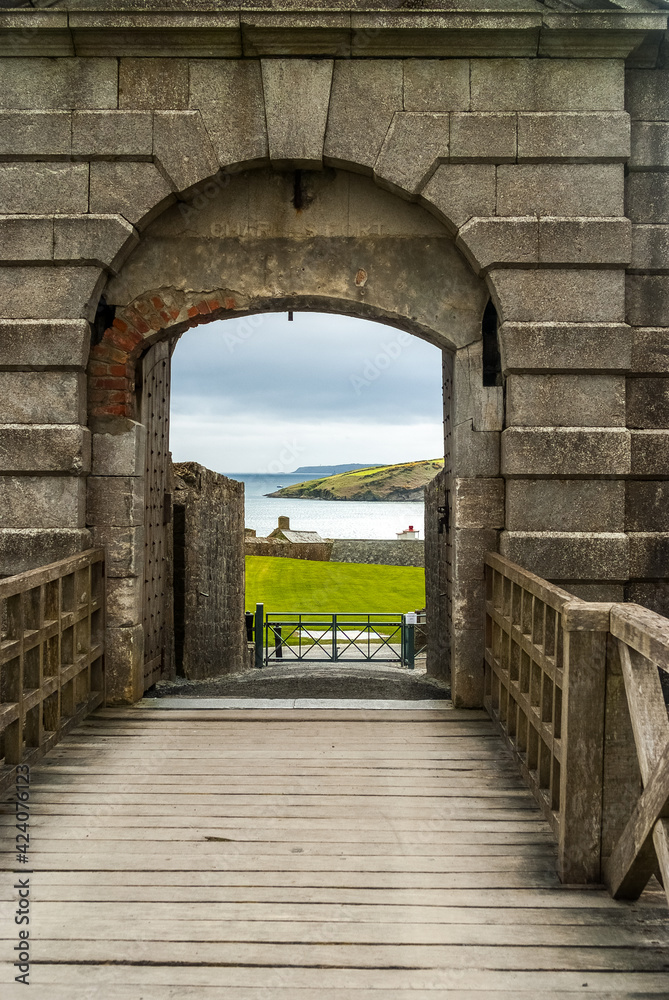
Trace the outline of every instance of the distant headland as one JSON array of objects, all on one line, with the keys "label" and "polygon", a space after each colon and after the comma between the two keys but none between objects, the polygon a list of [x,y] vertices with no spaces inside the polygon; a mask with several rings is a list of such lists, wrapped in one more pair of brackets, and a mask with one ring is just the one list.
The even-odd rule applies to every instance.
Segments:
[{"label": "distant headland", "polygon": [[[300,499],[370,501],[421,501],[424,496],[424,488],[443,467],[443,459],[434,459],[386,466],[351,466],[350,470],[288,486],[266,495],[270,497]],[[309,469],[303,468],[295,471],[308,474]]]}]

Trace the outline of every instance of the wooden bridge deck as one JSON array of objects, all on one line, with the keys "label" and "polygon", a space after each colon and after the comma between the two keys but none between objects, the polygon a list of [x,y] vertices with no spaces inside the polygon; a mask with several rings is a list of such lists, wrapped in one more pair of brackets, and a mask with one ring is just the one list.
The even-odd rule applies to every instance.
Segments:
[{"label": "wooden bridge deck", "polygon": [[158,710],[140,707],[96,712],[33,770],[31,794],[31,994],[14,983],[11,949],[16,942],[12,805],[3,804],[2,996],[52,1000],[394,1000],[556,998],[669,998],[669,924],[662,894],[647,893],[638,904],[614,903],[602,889],[567,889],[557,881],[552,836],[488,719],[480,712],[414,710]]}]

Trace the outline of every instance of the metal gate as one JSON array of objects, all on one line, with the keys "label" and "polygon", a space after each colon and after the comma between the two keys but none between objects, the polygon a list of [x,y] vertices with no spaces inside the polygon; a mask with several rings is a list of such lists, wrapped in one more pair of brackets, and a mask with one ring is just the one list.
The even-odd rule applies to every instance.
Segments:
[{"label": "metal gate", "polygon": [[153,346],[142,359],[142,373],[141,420],[146,429],[143,612],[144,640],[144,691],[170,671],[173,639],[171,505],[169,435],[171,357],[169,342],[163,341]]},{"label": "metal gate", "polygon": [[304,661],[314,662],[397,662],[413,670],[416,656],[423,652],[422,641],[425,629],[416,626],[416,614],[386,613],[270,613],[264,614],[264,606],[256,605],[255,623],[256,667]]}]

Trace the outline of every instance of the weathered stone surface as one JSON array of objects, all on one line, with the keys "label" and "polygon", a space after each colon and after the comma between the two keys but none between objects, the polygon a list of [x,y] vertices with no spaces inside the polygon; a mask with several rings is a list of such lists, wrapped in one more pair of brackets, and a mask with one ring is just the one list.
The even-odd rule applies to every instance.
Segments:
[{"label": "weathered stone surface", "polygon": [[137,526],[144,524],[144,478],[139,477],[88,476],[87,523],[92,526],[104,525]]},{"label": "weathered stone surface", "polygon": [[187,59],[169,58],[122,58],[119,65],[119,109],[179,110],[188,108],[189,74],[189,63]]},{"label": "weathered stone surface", "polygon": [[144,636],[141,624],[128,627],[106,629],[105,662],[106,701],[110,705],[127,703],[135,701],[143,695]]},{"label": "weathered stone surface", "polygon": [[84,475],[90,470],[90,432],[84,427],[72,425],[31,424],[0,424],[0,473],[43,472],[68,473],[74,475]]},{"label": "weathered stone surface", "polygon": [[665,69],[641,70],[627,70],[625,77],[625,105],[632,119],[647,121],[669,121],[669,71]]},{"label": "weathered stone surface", "polygon": [[59,476],[36,477],[30,476],[4,476],[0,477],[0,508],[2,512],[2,527],[7,528],[24,528],[27,523],[32,527],[53,529],[72,528],[80,529],[85,527],[85,503],[86,485],[83,477]]},{"label": "weathered stone surface", "polygon": [[73,113],[72,124],[72,151],[75,156],[84,156],[94,158],[111,159],[117,156],[151,157],[153,150],[153,115],[147,111],[78,111]]},{"label": "weathered stone surface", "polygon": [[543,264],[570,264],[593,265],[628,264],[631,257],[631,226],[628,220],[603,220],[550,218],[542,217],[538,221],[539,237],[539,262]]},{"label": "weathered stone surface", "polygon": [[669,343],[665,327],[659,328],[636,328],[632,330],[632,354],[630,367],[632,371],[654,373],[669,373]]},{"label": "weathered stone surface", "polygon": [[452,618],[452,625],[454,630],[471,630],[482,629],[485,618],[485,581],[477,580],[461,580],[454,588]]},{"label": "weathered stone surface", "polygon": [[0,528],[0,576],[9,576],[25,572],[68,557],[91,547],[91,536],[87,530],[72,528],[49,528],[18,528],[4,527]]},{"label": "weathered stone surface", "polygon": [[19,214],[47,215],[57,213],[75,214],[88,212],[89,168],[87,164],[63,163],[17,163],[0,163],[0,214],[14,215]]},{"label": "weathered stone surface", "polygon": [[33,155],[45,159],[60,156],[69,156],[71,151],[71,113],[66,111],[16,111],[0,111],[0,157],[6,159]]},{"label": "weathered stone surface", "polygon": [[624,481],[550,479],[552,480],[509,480],[506,485],[506,528],[512,531],[603,532],[620,532],[625,530],[625,485]]},{"label": "weathered stone surface", "polygon": [[669,532],[662,533],[650,532],[631,532],[629,536],[630,554],[630,570],[629,575],[634,578],[666,578],[669,561]]},{"label": "weathered stone surface", "polygon": [[449,115],[437,113],[396,113],[374,167],[374,176],[378,183],[391,189],[414,194],[420,189],[438,161],[448,157],[449,131]]},{"label": "weathered stone surface", "polygon": [[238,169],[266,162],[269,155],[261,72],[259,60],[191,60],[190,65],[190,107],[199,109],[222,167]]},{"label": "weathered stone surface", "polygon": [[[321,551],[326,546],[330,549],[326,556],[330,561],[378,565],[417,566],[424,566],[424,554],[425,544],[422,539],[337,539],[330,543],[320,543]],[[286,554],[293,558],[300,558],[299,550],[309,543],[283,543],[291,548],[286,550]],[[254,552],[247,539],[247,554]],[[273,554],[281,555],[281,551],[276,549]],[[257,554],[265,554],[259,550]]]},{"label": "weathered stone surface", "polygon": [[451,684],[453,704],[457,708],[475,707],[482,705],[484,680],[484,630],[479,627],[473,629],[454,629],[451,650]]},{"label": "weathered stone surface", "polygon": [[631,473],[635,476],[651,476],[656,478],[667,476],[669,468],[669,430],[632,430],[631,435]]},{"label": "weathered stone surface", "polygon": [[471,580],[483,580],[485,576],[485,569],[484,562],[486,553],[490,551],[496,551],[499,532],[493,528],[462,528],[456,527],[453,537],[453,571],[454,579],[458,581]]},{"label": "weathered stone surface", "polygon": [[93,544],[105,548],[106,556],[106,573],[108,577],[119,578],[141,576],[143,572],[144,558],[144,526],[125,527],[116,525],[98,525],[90,527]]},{"label": "weathered stone surface", "polygon": [[633,223],[645,224],[650,223],[669,224],[669,173],[663,172],[631,172],[626,180],[625,197],[625,213]]},{"label": "weathered stone surface", "polygon": [[85,378],[81,372],[36,372],[0,371],[0,398],[2,402],[2,417],[5,422],[16,424],[86,424],[86,387]]},{"label": "weathered stone surface", "polygon": [[625,528],[629,531],[652,532],[669,532],[669,481],[633,481],[626,483],[626,509]]},{"label": "weathered stone surface", "polygon": [[47,268],[16,267],[0,267],[0,318],[45,319],[92,318],[99,298],[99,288],[103,275],[101,268],[92,266]]},{"label": "weathered stone surface", "polygon": [[402,62],[398,60],[375,60],[371,62],[360,60],[335,60],[323,156],[324,162],[332,166],[347,167],[364,172],[371,173],[394,113],[403,109],[403,73]]},{"label": "weathered stone surface", "polygon": [[134,227],[120,216],[88,215],[75,217],[67,216],[56,217],[53,222],[54,233],[53,250],[54,259],[60,261],[80,261],[84,263],[95,263],[113,270],[117,269],[125,258],[137,244],[139,239]]},{"label": "weathered stone surface", "polygon": [[142,229],[168,206],[174,197],[170,186],[154,164],[141,162],[132,163],[122,162],[101,162],[90,164],[90,212],[102,214],[121,215],[132,224]]},{"label": "weathered stone surface", "polygon": [[116,108],[118,89],[117,82],[118,68],[116,59],[83,59],[11,58],[0,61],[0,107],[14,109],[31,109]]},{"label": "weathered stone surface", "polygon": [[622,63],[618,60],[586,59],[471,59],[471,87],[472,111],[592,111],[623,110],[624,73]]},{"label": "weathered stone surface", "polygon": [[248,661],[244,623],[245,598],[244,585],[244,486],[192,462],[174,465],[174,518],[175,654],[177,674],[191,678],[217,676],[246,669]]},{"label": "weathered stone surface", "polygon": [[627,426],[631,428],[648,429],[660,429],[669,427],[669,377],[652,377],[648,378],[627,378]]},{"label": "weathered stone surface", "polygon": [[109,628],[128,628],[142,623],[142,613],[143,581],[137,577],[118,578],[110,577],[107,581],[106,592],[107,600],[106,605],[107,609],[106,620]]},{"label": "weathered stone surface", "polygon": [[537,532],[525,532],[503,531],[500,537],[500,553],[541,577],[551,580],[593,580],[627,580],[629,572],[629,538],[623,533]]},{"label": "weathered stone surface", "polygon": [[125,477],[142,476],[145,465],[145,453],[146,431],[143,425],[131,420],[117,418],[97,419],[93,428],[92,443],[92,457],[91,472],[93,476],[116,476]]},{"label": "weathered stone surface", "polygon": [[632,345],[633,331],[626,324],[576,324],[550,323],[521,323],[507,322],[500,325],[499,336],[503,368],[506,373],[528,371],[566,371],[577,369],[594,372],[610,369],[626,371],[632,366]]},{"label": "weathered stone surface", "polygon": [[663,122],[640,122],[634,121],[631,127],[631,146],[630,169],[635,170],[651,170],[655,168],[669,168],[669,123]]},{"label": "weathered stone surface", "polygon": [[623,272],[600,270],[553,270],[527,271],[516,269],[490,270],[490,280],[496,292],[496,305],[502,321],[529,322],[588,323],[622,323],[625,318],[625,289]]},{"label": "weathered stone surface", "polygon": [[625,599],[625,585],[623,584],[601,582],[597,583],[582,583],[570,581],[562,581],[559,586],[580,599],[587,602],[604,603],[623,603]]},{"label": "weathered stone surface", "polygon": [[669,271],[669,225],[636,225],[632,227],[633,244],[632,248],[631,267],[638,270]]},{"label": "weathered stone surface", "polygon": [[183,111],[181,112],[158,112],[154,113],[153,151],[155,156],[172,182],[175,191],[185,191],[197,184],[216,174],[219,168],[218,159],[210,140],[200,113],[196,111]]},{"label": "weathered stone surface", "polygon": [[504,526],[504,479],[456,478],[454,482],[453,511],[455,523],[458,528],[500,528]]},{"label": "weathered stone surface", "polygon": [[538,427],[534,428],[509,428],[501,434],[501,466],[503,474],[509,476],[526,475],[554,477],[567,477],[581,475],[622,475],[630,473],[630,432],[624,429]]},{"label": "weathered stone surface", "polygon": [[517,140],[516,115],[501,113],[452,113],[451,118],[450,161],[463,163],[475,161],[484,161],[494,163],[512,162],[516,159],[517,149]]},{"label": "weathered stone surface", "polygon": [[620,112],[583,113],[571,112],[522,113],[518,113],[518,161],[536,162],[565,159],[608,161],[624,161],[630,156],[630,128],[627,114]]},{"label": "weathered stone surface", "polygon": [[487,217],[493,215],[495,207],[495,166],[491,164],[443,164],[438,167],[421,192],[421,202],[443,222],[449,231],[454,233],[472,217]]},{"label": "weathered stone surface", "polygon": [[42,216],[29,216],[20,215],[0,217],[0,262],[37,260],[38,261],[51,261],[53,254],[53,219]]},{"label": "weathered stone surface", "polygon": [[627,585],[625,600],[634,603],[639,604],[665,617],[669,617],[669,583],[665,580],[654,580],[650,581],[632,581]]},{"label": "weathered stone surface", "polygon": [[508,376],[506,384],[507,424],[511,426],[572,426],[576,413],[581,426],[606,427],[625,426],[625,380],[623,376],[522,374]]},{"label": "weathered stone surface", "polygon": [[90,337],[90,328],[85,320],[0,320],[0,368],[12,368],[71,367],[83,369],[87,362]]},{"label": "weathered stone surface", "polygon": [[322,166],[324,142],[333,72],[333,61],[326,59],[301,60],[297,59],[263,59],[261,63],[270,160],[277,167],[290,166],[317,169]]},{"label": "weathered stone surface", "polygon": [[503,216],[519,216],[533,214],[540,216],[614,217],[623,215],[624,168],[622,164],[538,163],[534,164],[502,164],[497,169],[497,214]]},{"label": "weathered stone surface", "polygon": [[629,274],[626,281],[626,296],[627,322],[633,326],[658,327],[669,326],[669,275],[653,275]]},{"label": "weathered stone surface", "polygon": [[420,112],[434,111],[445,112],[470,110],[470,61],[465,59],[438,60],[434,59],[408,59],[403,62],[404,74],[404,110]]},{"label": "weathered stone surface", "polygon": [[464,478],[495,477],[499,475],[500,467],[500,432],[473,431],[471,420],[455,425],[453,432],[453,467],[457,475]]},{"label": "weathered stone surface", "polygon": [[473,218],[459,230],[456,244],[462,251],[477,272],[486,271],[491,267],[512,263],[524,265],[537,263],[539,256],[539,225],[536,218],[493,218],[485,219]]}]

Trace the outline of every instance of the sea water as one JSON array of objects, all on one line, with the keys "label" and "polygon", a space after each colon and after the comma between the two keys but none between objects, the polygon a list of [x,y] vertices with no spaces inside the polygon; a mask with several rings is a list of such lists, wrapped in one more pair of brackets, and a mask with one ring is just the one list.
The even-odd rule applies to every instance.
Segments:
[{"label": "sea water", "polygon": [[245,482],[245,526],[255,530],[258,536],[264,537],[277,527],[278,516],[289,516],[292,529],[316,531],[325,538],[395,539],[397,533],[411,526],[420,531],[419,538],[424,538],[424,502],[323,501],[319,500],[271,498],[265,495],[284,487],[305,481],[305,474],[271,474],[225,473],[229,478]]}]

